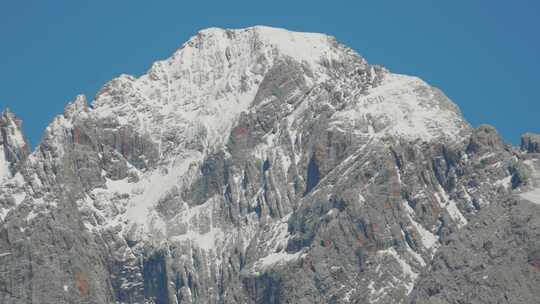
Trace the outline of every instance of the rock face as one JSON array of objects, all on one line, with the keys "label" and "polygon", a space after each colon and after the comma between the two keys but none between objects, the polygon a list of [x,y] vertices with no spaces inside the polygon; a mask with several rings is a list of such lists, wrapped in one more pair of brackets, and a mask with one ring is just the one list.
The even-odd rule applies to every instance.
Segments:
[{"label": "rock face", "polygon": [[[469,127],[457,107],[441,91],[414,77],[394,74],[367,61],[329,36],[263,27],[236,30],[206,29],[187,41],[171,58],[155,63],[146,75],[136,78],[125,74],[107,83],[90,104],[80,95],[47,127],[42,141],[31,154],[14,115],[6,111],[0,122],[4,152],[0,200],[0,303],[378,303],[531,303],[538,295],[538,205],[538,156],[504,145],[496,130],[491,126]],[[537,153],[530,135],[522,149]]]},{"label": "rock face", "polygon": [[461,231],[453,235],[439,251],[433,260],[429,271],[418,280],[410,303],[537,303],[540,295],[539,255],[540,241],[540,212],[538,207],[528,202],[508,199],[483,210]]},{"label": "rock face", "polygon": [[521,138],[521,149],[524,151],[531,153],[540,153],[540,134],[525,133]]},{"label": "rock face", "polygon": [[14,176],[22,162],[25,160],[30,153],[29,145],[22,132],[22,121],[19,119],[12,113],[8,109],[0,116],[0,149],[3,151],[0,151],[0,176],[5,177],[10,177]]}]

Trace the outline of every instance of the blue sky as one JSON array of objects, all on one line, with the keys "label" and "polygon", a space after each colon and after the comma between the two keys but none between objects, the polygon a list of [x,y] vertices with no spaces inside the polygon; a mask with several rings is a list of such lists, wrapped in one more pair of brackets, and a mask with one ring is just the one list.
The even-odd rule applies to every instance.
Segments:
[{"label": "blue sky", "polygon": [[25,132],[34,145],[38,142],[44,129],[56,114],[62,113],[65,104],[81,92],[91,98],[107,81],[122,73],[138,75],[145,72],[153,61],[167,57],[198,30],[212,26],[236,28],[260,24],[287,28],[292,30],[327,33],[356,50],[370,62],[383,65],[395,72],[415,75],[442,89],[462,110],[469,122],[475,126],[484,123],[494,124],[508,142],[518,143],[520,134],[526,131],[540,132],[540,101],[538,97],[540,62],[540,2],[523,0],[507,1],[396,1],[279,1],[197,1],[157,1],[119,0],[111,1],[28,0],[24,1],[1,1],[0,9],[0,109],[9,107],[25,121]]}]

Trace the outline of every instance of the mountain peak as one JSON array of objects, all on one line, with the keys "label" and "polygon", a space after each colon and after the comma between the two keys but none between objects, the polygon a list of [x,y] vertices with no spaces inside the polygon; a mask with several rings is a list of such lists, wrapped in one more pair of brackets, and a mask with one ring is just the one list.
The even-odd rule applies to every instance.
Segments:
[{"label": "mountain peak", "polygon": [[87,112],[88,110],[88,105],[87,100],[85,95],[77,95],[76,98],[65,107],[64,114],[67,118],[69,118],[81,112]]},{"label": "mountain peak", "polygon": [[[15,282],[0,290],[1,303],[37,302],[96,303],[262,303],[264,294],[277,294],[283,304],[305,299],[305,303],[402,303],[428,289],[423,276],[447,277],[448,269],[459,269],[466,286],[470,281],[457,258],[445,269],[446,260],[434,256],[438,250],[455,250],[453,233],[463,229],[466,255],[490,254],[469,237],[485,219],[474,219],[490,206],[500,209],[493,218],[504,219],[508,209],[525,205],[507,201],[515,184],[526,186],[522,197],[536,202],[539,176],[537,136],[525,135],[523,149],[527,154],[505,148],[492,126],[471,130],[457,107],[440,91],[416,77],[394,74],[381,67],[369,64],[355,52],[323,34],[300,33],[258,26],[235,30],[211,28],[199,32],[169,58],[155,63],[147,73],[138,77],[122,75],[106,84],[89,106],[84,95],[77,96],[49,126],[35,152],[28,156],[19,118],[7,110],[0,118],[0,191],[0,261],[0,282]],[[531,251],[522,245],[514,268],[527,270],[519,281],[530,279],[530,266],[540,269],[539,255],[529,264]],[[480,236],[523,223],[519,219],[506,223],[493,222]],[[517,238],[508,235],[508,242],[498,238],[491,249],[511,248]],[[530,292],[519,288],[518,299]],[[530,214],[529,206],[515,214]],[[529,167],[532,184],[526,184]],[[494,275],[489,267],[484,274]]]},{"label": "mountain peak", "polygon": [[270,71],[277,69],[284,62],[294,65],[298,80],[307,87],[314,87],[331,78],[332,70],[339,68],[339,63],[347,62],[351,69],[358,68],[357,74],[369,71],[367,63],[360,56],[349,49],[332,42],[331,37],[321,34],[301,33],[266,27],[258,26],[245,29],[232,30],[212,28],[201,31],[190,39],[168,59],[154,63],[147,73],[137,78],[127,75],[122,75],[105,85],[92,103],[97,115],[115,121],[120,125],[128,125],[150,135],[155,142],[161,142],[166,133],[171,132],[189,142],[194,133],[201,145],[208,147],[226,141],[231,128],[241,113],[250,110],[261,86]]},{"label": "mountain peak", "polygon": [[227,40],[232,41],[236,38],[247,40],[256,39],[256,43],[272,47],[283,55],[288,56],[300,62],[305,61],[310,63],[314,63],[320,61],[321,57],[330,52],[332,47],[336,42],[334,37],[323,34],[317,33],[297,32],[284,29],[258,25],[251,27],[240,29],[233,29],[211,28],[201,30],[194,39],[212,37],[219,40],[224,44],[227,44]]},{"label": "mountain peak", "polygon": [[[178,148],[196,139],[197,145],[207,149],[226,142],[241,113],[257,111],[257,105],[276,98],[282,86],[294,85],[298,87],[289,94],[307,94],[310,90],[317,89],[333,93],[334,97],[340,95],[339,109],[335,115],[337,125],[364,128],[367,136],[403,136],[409,139],[420,138],[426,140],[447,135],[453,137],[467,126],[458,108],[440,92],[417,78],[391,74],[382,67],[369,65],[366,60],[352,50],[340,44],[332,37],[324,34],[296,32],[262,25],[241,29],[208,28],[200,31],[186,42],[170,58],[154,63],[147,73],[139,77],[123,75],[106,84],[96,97],[92,104],[94,114],[122,126],[128,126],[148,135],[165,151]],[[286,104],[292,96],[279,96],[280,106],[291,111],[299,105]],[[174,137],[178,141],[174,144],[163,143],[164,139]],[[329,99],[318,103],[335,103]],[[268,88],[269,82],[280,81]]]}]

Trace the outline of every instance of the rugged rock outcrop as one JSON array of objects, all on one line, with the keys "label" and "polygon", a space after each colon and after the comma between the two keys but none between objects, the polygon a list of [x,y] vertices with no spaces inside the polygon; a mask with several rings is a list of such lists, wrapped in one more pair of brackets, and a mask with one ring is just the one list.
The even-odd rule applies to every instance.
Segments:
[{"label": "rugged rock outcrop", "polygon": [[[455,293],[476,271],[477,254],[489,256],[483,270],[499,281],[475,281],[468,291],[479,285],[488,293],[511,278],[501,263],[515,266],[512,275],[520,281],[535,273],[536,253],[534,217],[538,207],[526,201],[536,201],[537,177],[536,156],[505,145],[493,127],[470,128],[457,107],[441,91],[414,77],[394,74],[370,63],[329,36],[262,27],[238,30],[206,29],[187,41],[171,58],[155,63],[146,75],[136,78],[125,74],[105,85],[89,106],[84,96],[78,96],[47,128],[42,141],[31,154],[25,140],[14,146],[14,134],[20,134],[20,122],[7,113],[1,124],[7,172],[0,187],[0,303],[432,303],[456,303],[473,298]],[[482,300],[500,296],[526,301],[536,295],[535,280],[512,289],[501,289]],[[520,246],[515,257],[508,250],[515,244]],[[479,248],[477,239],[493,245]]]},{"label": "rugged rock outcrop", "polygon": [[481,211],[468,225],[459,232],[452,235],[445,246],[441,247],[431,263],[429,271],[418,280],[413,293],[411,303],[524,303],[536,303],[540,293],[538,287],[540,283],[539,267],[540,225],[540,210],[537,205],[509,197]]},{"label": "rugged rock outcrop", "polygon": [[30,153],[30,147],[22,132],[22,121],[18,118],[10,111],[6,110],[2,114],[0,118],[0,135],[1,133],[0,142],[0,156],[1,162],[0,167],[0,175],[3,177],[13,176],[18,170],[20,165],[27,157]]},{"label": "rugged rock outcrop", "polygon": [[529,153],[540,153],[540,134],[525,133],[521,138],[521,149]]}]

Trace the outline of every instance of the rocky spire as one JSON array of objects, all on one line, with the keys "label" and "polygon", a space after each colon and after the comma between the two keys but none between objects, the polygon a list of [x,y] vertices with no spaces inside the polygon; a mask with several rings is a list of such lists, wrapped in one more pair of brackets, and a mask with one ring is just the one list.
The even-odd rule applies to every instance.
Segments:
[{"label": "rocky spire", "polygon": [[89,109],[88,106],[87,100],[85,95],[79,95],[77,96],[76,96],[75,100],[71,102],[66,106],[64,111],[64,115],[66,118],[70,118],[74,116],[76,114],[83,112],[88,112]]},{"label": "rocky spire", "polygon": [[22,121],[13,113],[8,108],[0,115],[0,150],[0,174],[2,177],[9,176],[13,176],[16,172],[20,163],[25,160],[30,153],[30,146],[22,131]]},{"label": "rocky spire", "polygon": [[521,138],[521,150],[524,151],[531,153],[540,153],[540,134],[529,133],[525,133]]}]

